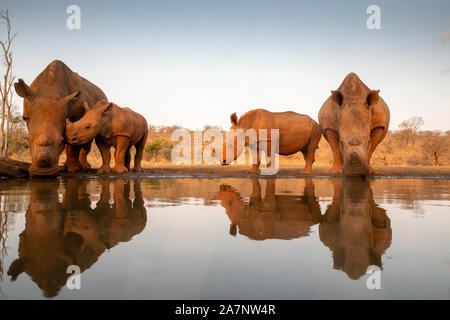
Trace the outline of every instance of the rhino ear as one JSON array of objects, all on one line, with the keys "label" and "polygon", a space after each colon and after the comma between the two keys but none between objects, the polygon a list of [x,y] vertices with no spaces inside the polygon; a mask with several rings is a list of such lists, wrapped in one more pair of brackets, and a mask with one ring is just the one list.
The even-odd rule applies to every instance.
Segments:
[{"label": "rhino ear", "polygon": [[343,96],[341,92],[337,90],[332,90],[331,93],[332,93],[331,97],[332,101],[338,105],[339,106],[341,106],[343,101]]},{"label": "rhino ear", "polygon": [[113,103],[112,102],[108,102],[106,103],[99,108],[100,115],[101,114],[102,114],[106,112],[110,111],[113,105]]},{"label": "rhino ear", "polygon": [[230,117],[230,118],[232,125],[237,125],[238,119],[236,113],[233,113]]},{"label": "rhino ear", "polygon": [[367,97],[367,103],[369,107],[371,107],[378,103],[379,99],[380,99],[379,94],[380,90],[372,90]]},{"label": "rhino ear", "polygon": [[89,106],[87,102],[85,100],[82,104],[83,108],[85,112],[89,110]]},{"label": "rhino ear", "polygon": [[73,93],[63,98],[62,97],[63,105],[67,105],[77,101],[79,98],[81,94],[80,95],[80,91],[77,91]]},{"label": "rhino ear", "polygon": [[14,83],[14,87],[17,94],[22,98],[30,100],[36,96],[36,93],[22,80],[24,79],[19,79],[18,82]]}]

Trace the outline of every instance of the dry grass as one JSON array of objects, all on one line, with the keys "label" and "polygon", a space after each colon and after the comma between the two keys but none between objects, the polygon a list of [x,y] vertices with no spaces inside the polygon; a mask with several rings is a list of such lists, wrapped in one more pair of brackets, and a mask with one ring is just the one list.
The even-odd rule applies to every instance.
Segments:
[{"label": "dry grass", "polygon": [[[417,133],[413,143],[404,141],[404,131],[390,131],[388,135],[377,148],[372,158],[371,165],[375,168],[375,172],[385,175],[446,175],[450,170],[450,158],[449,154],[450,146],[450,133],[423,131]],[[144,155],[142,166],[151,170],[162,169],[178,171],[185,170],[192,173],[216,171],[221,172],[245,172],[250,166],[233,164],[224,168],[219,165],[177,165],[162,155],[157,156],[157,162],[154,155],[147,152]],[[332,163],[332,156],[331,149],[323,137],[315,156],[315,162],[313,168],[319,173],[325,173]],[[290,156],[279,156],[281,170],[287,169],[296,172],[301,171],[304,165],[304,160],[301,152]],[[176,144],[170,138],[172,131],[178,127],[173,127],[151,128],[149,133],[148,143],[160,139]],[[93,168],[99,168],[102,163],[100,153],[94,142],[87,159]],[[437,138],[439,145],[445,146],[439,150],[439,165],[435,166],[435,160],[429,150],[431,141],[435,141]],[[10,158],[18,160],[30,162],[29,149],[10,155]],[[66,158],[65,153],[60,156],[60,164],[64,163]],[[249,159],[247,148],[244,156]],[[209,143],[202,143],[204,148]],[[114,166],[114,159],[110,165]],[[134,152],[134,147],[132,151],[132,159]],[[194,136],[192,130],[190,136]]]}]

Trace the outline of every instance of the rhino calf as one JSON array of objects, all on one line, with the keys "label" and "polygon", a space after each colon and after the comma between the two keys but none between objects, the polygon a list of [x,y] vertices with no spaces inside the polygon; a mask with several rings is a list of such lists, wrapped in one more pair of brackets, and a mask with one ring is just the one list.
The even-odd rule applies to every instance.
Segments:
[{"label": "rhino calf", "polygon": [[133,145],[136,149],[133,171],[142,172],[141,161],[148,133],[148,124],[144,117],[128,108],[122,108],[113,103],[104,100],[100,100],[94,107],[90,108],[84,103],[85,113],[81,119],[75,122],[66,119],[66,135],[68,142],[74,145],[81,145],[94,139],[101,153],[103,163],[101,168],[96,172],[101,173],[107,173],[111,171],[110,166],[111,154],[110,150],[111,146],[115,146],[115,166],[114,171],[117,173],[123,173],[129,171],[131,158],[130,150]]}]

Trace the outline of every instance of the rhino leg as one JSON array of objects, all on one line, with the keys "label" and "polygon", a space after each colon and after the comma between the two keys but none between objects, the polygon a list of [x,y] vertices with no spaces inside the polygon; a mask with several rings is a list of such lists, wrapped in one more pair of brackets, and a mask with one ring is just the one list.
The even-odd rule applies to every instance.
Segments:
[{"label": "rhino leg", "polygon": [[144,150],[147,139],[147,137],[148,133],[146,133],[142,139],[135,145],[136,151],[136,152],[134,160],[134,166],[133,171],[140,172],[144,171],[143,170],[141,166],[141,163]]},{"label": "rhino leg", "polygon": [[97,173],[101,174],[105,173],[109,173],[111,171],[110,166],[111,156],[111,152],[110,150],[111,146],[100,140],[96,140],[96,143],[100,151],[102,159],[102,167],[97,170]]},{"label": "rhino leg", "polygon": [[115,163],[115,165],[114,171],[117,173],[123,173],[128,172],[128,170],[125,165],[125,159],[127,151],[129,147],[130,142],[128,137],[122,136],[117,136],[116,139]]},{"label": "rhino leg", "polygon": [[82,145],[81,148],[79,155],[79,161],[81,165],[83,170],[91,169],[90,168],[90,166],[87,160],[87,156],[90,151],[92,143],[93,142],[89,142],[89,143]]},{"label": "rhino leg", "polygon": [[131,145],[127,150],[125,155],[124,164],[128,171],[130,171],[131,155]]},{"label": "rhino leg", "polygon": [[310,155],[312,154],[306,150],[305,150],[300,151],[302,152],[305,162],[305,166],[302,172],[304,174],[313,174],[312,164],[314,161],[314,155]]},{"label": "rhino leg", "polygon": [[343,170],[342,168],[342,164],[340,156],[339,145],[339,138],[337,134],[333,131],[327,129],[324,133],[324,137],[328,142],[332,150],[333,156],[333,163],[331,168],[328,173],[338,173],[342,174]]},{"label": "rhino leg", "polygon": [[331,205],[328,206],[325,213],[321,218],[322,222],[320,223],[335,223],[339,222],[340,212],[341,198],[342,194],[343,180],[338,178],[333,178],[332,181],[334,192],[333,199]]},{"label": "rhino leg", "polygon": [[252,178],[252,192],[251,199],[258,199],[260,202],[261,198],[261,187],[258,178]]},{"label": "rhino leg", "polygon": [[302,173],[307,174],[313,174],[312,164],[314,163],[315,159],[315,153],[316,151],[322,135],[320,127],[314,127],[314,128],[311,134],[311,138],[310,141],[306,147],[301,151],[303,155],[305,162],[305,167]]},{"label": "rhino leg", "polygon": [[372,174],[373,172],[371,167],[370,166],[370,162],[372,155],[374,151],[378,145],[384,138],[386,135],[386,130],[383,128],[374,128],[376,129],[372,130],[370,138],[371,142],[371,146],[368,155],[369,173]]},{"label": "rhino leg", "polygon": [[83,168],[82,164],[79,161],[79,156],[81,147],[68,144],[66,146],[66,152],[67,158],[66,162],[64,166],[67,168],[67,172],[70,173],[74,173],[82,170]]},{"label": "rhino leg", "polygon": [[257,164],[253,164],[251,168],[248,171],[249,174],[258,174],[260,173],[259,166],[259,161]]},{"label": "rhino leg", "polygon": [[252,164],[252,166],[248,171],[249,174],[258,174],[260,173],[259,169],[260,163],[260,155],[259,144],[256,148],[256,163]]},{"label": "rhino leg", "polygon": [[313,223],[320,223],[322,218],[322,215],[320,207],[318,200],[315,195],[314,190],[314,185],[312,181],[312,178],[306,178],[305,180],[304,195],[306,196],[306,200],[310,209],[311,214]]}]

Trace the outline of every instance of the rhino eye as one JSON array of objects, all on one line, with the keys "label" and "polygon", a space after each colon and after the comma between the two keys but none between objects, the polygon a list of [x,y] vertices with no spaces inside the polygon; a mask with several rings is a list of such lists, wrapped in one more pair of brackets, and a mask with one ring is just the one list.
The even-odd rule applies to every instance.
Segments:
[{"label": "rhino eye", "polygon": [[86,127],[88,129],[91,127],[90,124],[87,124]]}]

